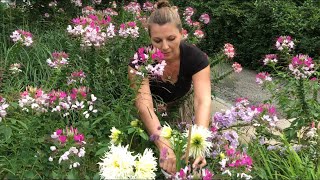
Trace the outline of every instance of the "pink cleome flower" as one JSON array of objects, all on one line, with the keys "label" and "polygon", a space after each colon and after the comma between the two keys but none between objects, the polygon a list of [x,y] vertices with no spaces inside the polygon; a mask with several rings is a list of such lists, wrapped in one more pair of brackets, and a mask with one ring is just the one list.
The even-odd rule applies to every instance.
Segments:
[{"label": "pink cleome flower", "polygon": [[291,36],[282,36],[278,37],[278,38],[276,42],[276,45],[275,45],[277,49],[281,51],[285,49],[288,49],[289,51],[293,49],[294,47],[294,42],[292,40]]},{"label": "pink cleome flower", "polygon": [[289,70],[291,70],[296,79],[305,78],[309,77],[315,72],[314,67],[315,65],[312,59],[312,58],[307,55],[300,54],[294,57],[293,57],[291,62],[289,65]]},{"label": "pink cleome flower", "polygon": [[224,46],[224,54],[227,55],[228,58],[232,59],[235,55],[235,50],[233,45],[229,43],[226,43]]},{"label": "pink cleome flower", "polygon": [[199,37],[199,39],[204,37],[204,34],[202,30],[197,29],[198,30],[195,30],[194,34],[198,39]]},{"label": "pink cleome flower", "polygon": [[13,42],[19,42],[26,46],[31,46],[31,45],[33,42],[32,38],[32,34],[30,32],[19,29],[20,30],[15,30],[10,37],[11,37]]},{"label": "pink cleome flower", "polygon": [[203,22],[204,24],[208,24],[210,21],[210,16],[209,15],[205,13],[206,14],[203,14],[200,16],[199,21]]},{"label": "pink cleome flower", "polygon": [[242,67],[241,64],[240,64],[236,62],[232,65],[232,67],[236,73],[240,73],[242,71]]},{"label": "pink cleome flower", "polygon": [[272,81],[272,78],[271,78],[269,73],[267,72],[261,72],[257,74],[256,77],[256,83],[261,84],[262,84],[266,81]]}]

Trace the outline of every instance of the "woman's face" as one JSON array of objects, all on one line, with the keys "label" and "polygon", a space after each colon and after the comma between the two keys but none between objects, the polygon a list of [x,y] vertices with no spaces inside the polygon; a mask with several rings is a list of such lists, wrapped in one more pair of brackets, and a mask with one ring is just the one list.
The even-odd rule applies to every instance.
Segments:
[{"label": "woman's face", "polygon": [[174,23],[167,23],[163,25],[155,24],[151,24],[150,27],[150,34],[152,45],[157,48],[161,50],[165,57],[165,60],[174,60],[179,58],[180,56],[180,48],[179,50],[180,43],[182,39],[182,35],[181,33]]}]

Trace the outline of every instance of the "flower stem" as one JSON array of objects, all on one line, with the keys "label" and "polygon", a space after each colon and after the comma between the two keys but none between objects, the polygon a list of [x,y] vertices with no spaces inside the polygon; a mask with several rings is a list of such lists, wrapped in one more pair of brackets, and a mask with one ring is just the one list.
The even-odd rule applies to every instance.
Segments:
[{"label": "flower stem", "polygon": [[190,123],[188,134],[187,148],[186,149],[185,160],[186,166],[188,166],[189,156],[190,146],[191,140],[192,126]]}]

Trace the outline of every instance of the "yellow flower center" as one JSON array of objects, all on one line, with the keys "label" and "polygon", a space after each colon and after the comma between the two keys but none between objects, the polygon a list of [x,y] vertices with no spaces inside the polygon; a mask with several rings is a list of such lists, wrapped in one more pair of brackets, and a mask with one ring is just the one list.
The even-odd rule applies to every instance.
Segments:
[{"label": "yellow flower center", "polygon": [[120,166],[121,165],[117,162],[119,161],[114,161],[113,164],[113,166],[119,168]]},{"label": "yellow flower center", "polygon": [[196,134],[192,139],[192,145],[196,147],[197,148],[198,148],[202,147],[203,141],[203,139],[201,135],[200,134]]}]

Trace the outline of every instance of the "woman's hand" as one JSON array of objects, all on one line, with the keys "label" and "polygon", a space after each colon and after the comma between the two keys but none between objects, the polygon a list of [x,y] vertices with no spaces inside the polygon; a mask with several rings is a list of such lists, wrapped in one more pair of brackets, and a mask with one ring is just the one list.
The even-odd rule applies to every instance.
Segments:
[{"label": "woman's hand", "polygon": [[194,170],[198,169],[202,169],[207,163],[205,158],[201,156],[197,157],[192,165],[192,167]]},{"label": "woman's hand", "polygon": [[[171,149],[167,149],[167,150],[163,148],[164,149],[160,150],[161,154],[160,152],[160,167],[168,173],[173,175],[174,174],[176,173],[176,157],[174,153]],[[163,153],[166,153],[166,156],[164,157]]]},{"label": "woman's hand", "polygon": [[176,172],[176,158],[175,154],[170,145],[170,144],[169,140],[162,137],[160,137],[155,143],[158,148],[160,153],[159,162],[160,167],[168,173],[171,174],[175,174]]}]

